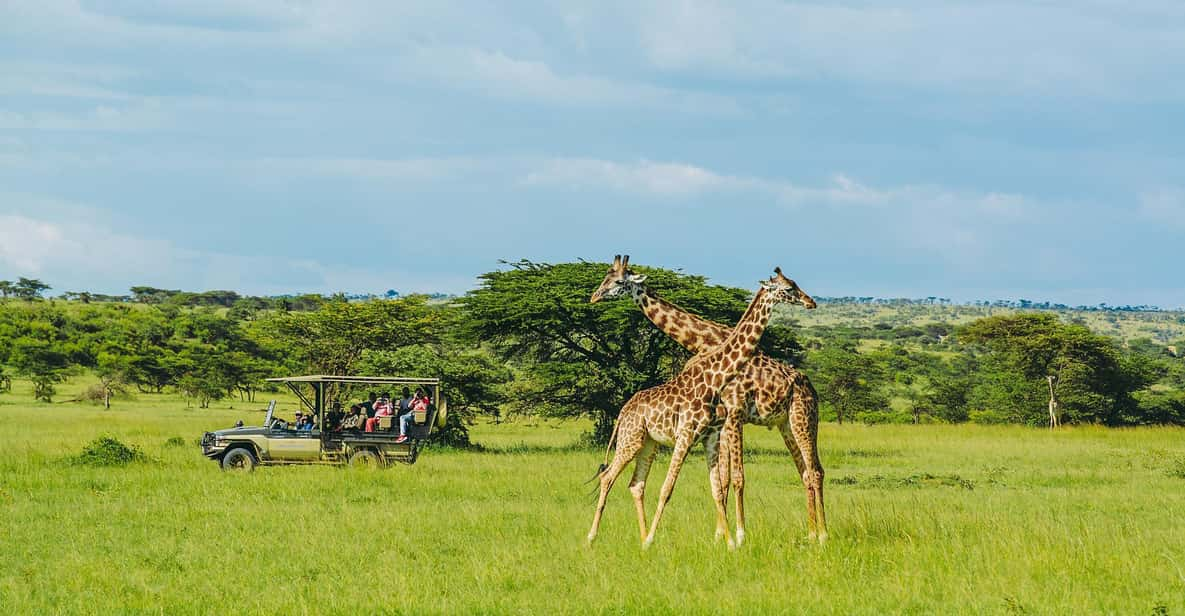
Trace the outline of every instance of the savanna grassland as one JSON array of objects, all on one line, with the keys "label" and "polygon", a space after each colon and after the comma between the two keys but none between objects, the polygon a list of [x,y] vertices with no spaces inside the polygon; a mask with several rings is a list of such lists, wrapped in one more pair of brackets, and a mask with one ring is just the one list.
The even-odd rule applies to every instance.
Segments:
[{"label": "savanna grassland", "polygon": [[[208,409],[187,408],[181,396],[140,394],[105,411],[100,405],[33,402],[27,382],[16,380],[13,393],[0,397],[0,610],[8,614],[85,613],[703,613],[727,610],[785,613],[1185,614],[1185,429],[1071,427],[1054,432],[1016,426],[823,424],[820,440],[825,465],[830,542],[822,548],[807,542],[802,490],[776,433],[750,428],[747,433],[749,538],[735,553],[712,541],[713,519],[702,456],[687,465],[653,549],[640,551],[628,492],[622,482],[614,489],[597,545],[583,544],[593,509],[586,480],[604,453],[574,445],[588,423],[529,420],[495,425],[482,420],[470,429],[484,451],[429,450],[416,465],[369,471],[323,467],[266,468],[247,476],[227,475],[201,456],[195,443],[203,431],[227,426],[237,419],[258,424],[263,404],[215,403]],[[72,459],[101,434],[139,447],[149,460],[118,467],[91,467]],[[667,458],[660,457],[652,478],[651,511]]]}]

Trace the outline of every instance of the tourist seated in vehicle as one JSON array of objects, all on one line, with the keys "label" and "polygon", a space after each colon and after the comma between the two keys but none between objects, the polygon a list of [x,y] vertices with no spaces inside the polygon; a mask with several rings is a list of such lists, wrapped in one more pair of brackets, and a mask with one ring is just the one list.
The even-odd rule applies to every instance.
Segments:
[{"label": "tourist seated in vehicle", "polygon": [[401,392],[401,396],[398,402],[398,414],[401,418],[405,414],[411,411],[411,406],[414,398],[410,389],[406,386],[404,386]]},{"label": "tourist seated in vehicle", "polygon": [[356,430],[362,428],[365,417],[361,404],[355,404],[351,406],[349,413],[344,418],[337,430]]},{"label": "tourist seated in vehicle", "polygon": [[342,405],[340,401],[334,401],[329,412],[326,417],[326,421],[323,427],[328,430],[338,430],[346,414],[342,410]]},{"label": "tourist seated in vehicle", "polygon": [[375,416],[376,412],[374,406],[377,401],[378,395],[374,392],[369,392],[367,400],[362,402],[361,406],[366,418],[371,418]]},{"label": "tourist seated in vehicle", "polygon": [[400,434],[395,442],[400,443],[407,441],[407,432],[409,425],[413,422],[416,411],[427,411],[431,403],[430,399],[422,388],[417,388],[415,395],[410,405],[411,411],[399,417]]},{"label": "tourist seated in vehicle", "polygon": [[285,425],[285,429],[300,429],[300,428],[304,421],[304,414],[300,411],[296,411],[294,415],[294,419],[292,423]]},{"label": "tourist seated in vehicle", "polygon": [[311,431],[314,429],[315,425],[314,417],[311,415],[305,415],[302,420],[297,426],[297,430],[304,431]]},{"label": "tourist seated in vehicle", "polygon": [[366,419],[365,432],[374,432],[377,428],[382,417],[390,417],[394,414],[392,404],[388,393],[384,392],[374,403],[375,415]]}]

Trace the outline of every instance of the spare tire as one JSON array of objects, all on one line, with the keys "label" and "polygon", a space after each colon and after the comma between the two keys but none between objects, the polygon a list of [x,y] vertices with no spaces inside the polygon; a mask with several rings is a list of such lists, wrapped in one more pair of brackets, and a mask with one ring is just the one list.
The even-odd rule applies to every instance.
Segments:
[{"label": "spare tire", "polygon": [[442,429],[446,426],[447,416],[447,398],[443,396],[439,396],[439,402],[435,419],[435,424],[438,429]]}]

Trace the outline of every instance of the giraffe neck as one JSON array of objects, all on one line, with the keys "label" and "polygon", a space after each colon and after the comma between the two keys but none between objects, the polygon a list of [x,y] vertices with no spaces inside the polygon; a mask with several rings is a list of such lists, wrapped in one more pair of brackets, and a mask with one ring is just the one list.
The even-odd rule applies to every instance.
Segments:
[{"label": "giraffe neck", "polygon": [[711,383],[715,387],[720,388],[744,368],[753,355],[771,316],[775,298],[764,288],[760,288],[739,322],[722,344],[711,353],[712,360],[705,368],[714,372]]},{"label": "giraffe neck", "polygon": [[654,325],[689,351],[696,354],[706,349],[719,346],[730,334],[729,328],[693,315],[680,307],[663,299],[645,285],[633,284],[631,288],[631,296],[643,313]]}]

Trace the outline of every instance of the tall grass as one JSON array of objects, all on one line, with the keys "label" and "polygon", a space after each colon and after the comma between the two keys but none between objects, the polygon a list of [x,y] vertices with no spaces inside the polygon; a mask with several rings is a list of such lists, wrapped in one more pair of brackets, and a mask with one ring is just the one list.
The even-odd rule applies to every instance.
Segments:
[{"label": "tall grass", "polygon": [[[247,476],[226,475],[199,454],[194,438],[240,419],[257,424],[263,403],[198,410],[171,396],[141,396],[107,411],[90,405],[33,403],[19,390],[0,398],[0,607],[6,613],[454,613],[700,613],[726,611],[843,614],[920,613],[1132,614],[1185,613],[1185,480],[1175,472],[1185,453],[1185,430],[1070,428],[1053,433],[1014,427],[824,425],[820,440],[827,472],[827,511],[832,541],[822,547],[807,543],[803,491],[776,433],[748,430],[748,539],[733,553],[711,540],[714,522],[701,455],[686,466],[654,548],[640,551],[629,496],[622,480],[612,495],[597,545],[583,545],[593,507],[584,481],[595,469],[603,452],[572,447],[585,424],[540,422],[473,426],[485,452],[429,451],[416,464],[369,472],[326,467],[266,468]],[[70,461],[105,434],[142,451],[146,459],[120,467],[84,466]],[[651,476],[650,511],[668,459],[661,456]]]}]

